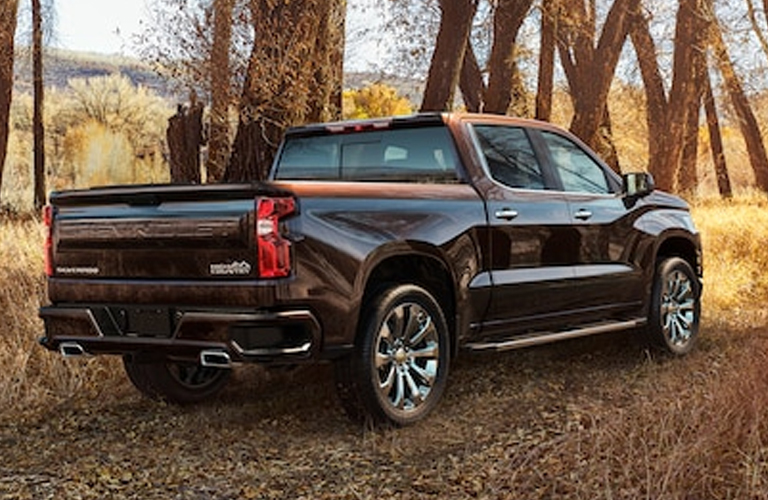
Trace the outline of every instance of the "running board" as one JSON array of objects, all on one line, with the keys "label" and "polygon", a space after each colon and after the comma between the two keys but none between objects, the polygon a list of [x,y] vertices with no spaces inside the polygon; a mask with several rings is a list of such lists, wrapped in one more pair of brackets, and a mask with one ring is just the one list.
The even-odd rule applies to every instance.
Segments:
[{"label": "running board", "polygon": [[464,346],[471,351],[502,351],[511,350],[550,343],[570,339],[588,336],[615,332],[640,327],[646,324],[646,318],[620,322],[604,323],[583,328],[558,332],[545,333],[527,336],[507,341],[499,342],[489,342],[471,343]]}]

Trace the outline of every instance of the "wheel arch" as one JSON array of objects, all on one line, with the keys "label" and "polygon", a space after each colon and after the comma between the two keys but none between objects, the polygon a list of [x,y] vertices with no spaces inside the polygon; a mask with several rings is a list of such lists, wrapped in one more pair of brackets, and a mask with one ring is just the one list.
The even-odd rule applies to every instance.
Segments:
[{"label": "wheel arch", "polygon": [[381,286],[397,284],[414,284],[422,287],[431,293],[442,307],[449,330],[451,346],[451,354],[453,358],[457,351],[457,303],[455,281],[453,274],[445,260],[439,254],[438,248],[430,247],[420,247],[415,250],[414,245],[408,245],[407,251],[388,252],[372,264],[360,286],[362,297],[358,314],[355,331],[360,332],[359,323],[364,320],[367,309],[381,290]]},{"label": "wheel arch", "polygon": [[681,258],[689,263],[699,278],[702,278],[702,261],[701,250],[697,234],[695,239],[687,235],[673,234],[663,240],[657,249],[655,261],[657,263],[666,258],[675,257]]}]

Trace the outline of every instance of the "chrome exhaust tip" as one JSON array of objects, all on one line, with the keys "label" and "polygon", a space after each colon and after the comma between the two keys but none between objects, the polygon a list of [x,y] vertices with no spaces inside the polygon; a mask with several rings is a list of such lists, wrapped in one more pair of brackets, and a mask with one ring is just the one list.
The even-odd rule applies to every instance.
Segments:
[{"label": "chrome exhaust tip", "polygon": [[232,362],[230,356],[227,352],[218,350],[206,350],[200,352],[200,366],[212,368],[227,369],[232,367]]},{"label": "chrome exhaust tip", "polygon": [[85,352],[84,348],[80,344],[72,342],[65,342],[59,345],[59,351],[63,357],[67,358],[84,356]]}]

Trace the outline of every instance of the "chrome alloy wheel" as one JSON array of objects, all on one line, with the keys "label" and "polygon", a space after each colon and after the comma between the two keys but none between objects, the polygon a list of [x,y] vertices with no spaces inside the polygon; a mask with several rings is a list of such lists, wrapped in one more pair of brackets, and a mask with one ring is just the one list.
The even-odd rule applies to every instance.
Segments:
[{"label": "chrome alloy wheel", "polygon": [[391,310],[380,326],[375,343],[373,370],[380,400],[391,405],[391,410],[400,413],[409,413],[418,409],[428,398],[437,378],[440,357],[439,346],[439,332],[429,312],[419,304],[411,302],[404,302]]},{"label": "chrome alloy wheel", "polygon": [[689,276],[679,270],[675,270],[665,277],[663,284],[661,299],[661,318],[663,334],[672,346],[681,346],[689,342],[694,333],[694,326],[696,318],[696,292]]}]

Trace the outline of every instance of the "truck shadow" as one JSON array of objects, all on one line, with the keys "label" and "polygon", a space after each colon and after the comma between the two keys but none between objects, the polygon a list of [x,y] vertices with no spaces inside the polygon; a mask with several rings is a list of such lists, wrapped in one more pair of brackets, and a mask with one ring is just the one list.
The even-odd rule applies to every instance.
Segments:
[{"label": "truck shadow", "polygon": [[[434,413],[447,418],[469,418],[478,411],[490,410],[501,401],[512,403],[517,399],[526,399],[532,391],[544,397],[563,401],[599,391],[604,383],[631,376],[640,367],[650,361],[663,363],[668,358],[649,349],[640,333],[632,331],[572,340],[514,351],[495,353],[461,353],[452,364],[448,387],[443,402]],[[217,400],[203,406],[203,410],[218,407],[233,412],[244,411],[243,420],[250,422],[288,419],[312,429],[318,420],[333,421],[339,426],[352,430],[359,426],[346,418],[335,392],[333,366],[328,364],[281,369],[268,369],[252,366],[238,367],[230,385]],[[523,413],[526,406],[521,404],[514,412]]]}]

